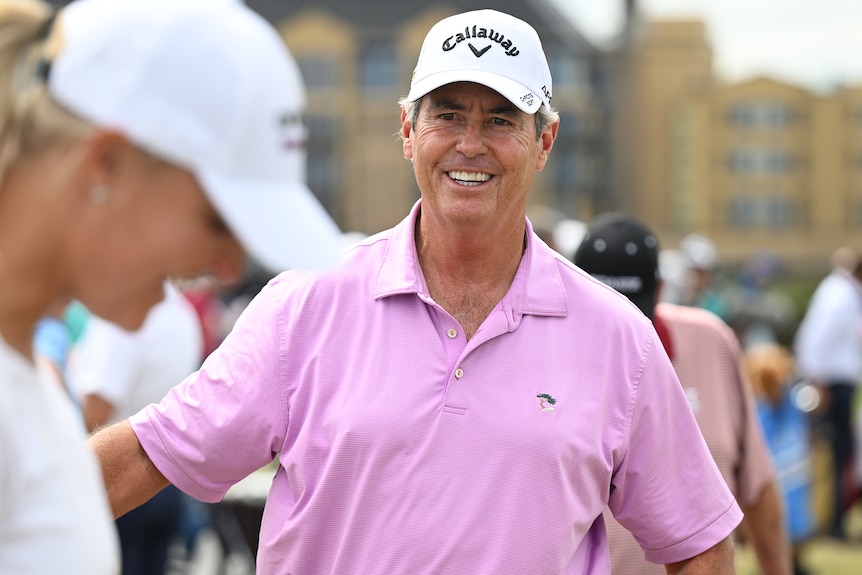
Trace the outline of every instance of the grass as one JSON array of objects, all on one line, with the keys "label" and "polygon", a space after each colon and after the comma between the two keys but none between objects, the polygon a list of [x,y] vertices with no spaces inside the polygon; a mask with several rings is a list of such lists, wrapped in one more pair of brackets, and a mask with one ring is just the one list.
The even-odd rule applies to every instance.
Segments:
[{"label": "grass", "polygon": [[[853,508],[846,524],[850,542],[841,542],[825,537],[816,538],[806,545],[802,553],[801,560],[803,565],[811,575],[862,575],[862,503],[858,503]],[[761,575],[754,553],[750,546],[737,546],[737,575]]]},{"label": "grass", "polygon": [[[806,548],[802,557],[802,563],[811,575],[859,575],[862,571],[862,543],[848,544],[826,539],[815,539]],[[753,553],[750,547],[737,547],[737,575],[761,575]]]}]

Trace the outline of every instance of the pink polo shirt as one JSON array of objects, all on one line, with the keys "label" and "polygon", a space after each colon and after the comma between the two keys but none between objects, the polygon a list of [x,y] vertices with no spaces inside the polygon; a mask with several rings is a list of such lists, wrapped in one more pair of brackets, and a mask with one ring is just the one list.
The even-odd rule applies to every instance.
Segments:
[{"label": "pink polo shirt", "polygon": [[610,572],[602,509],[607,505],[635,533],[654,562],[675,562],[704,551],[730,534],[742,515],[709,454],[672,367],[649,321],[624,297],[580,271],[538,239],[527,222],[527,248],[509,292],[468,342],[458,323],[430,299],[412,240],[419,203],[397,227],[364,240],[338,268],[314,272],[289,271],[274,279],[250,304],[222,346],[192,375],[163,400],[132,417],[133,429],[156,466],[176,486],[203,501],[218,502],[232,485],[278,456],[279,465],[268,497],[261,530],[257,572],[267,575],[322,575],[606,574]]}]

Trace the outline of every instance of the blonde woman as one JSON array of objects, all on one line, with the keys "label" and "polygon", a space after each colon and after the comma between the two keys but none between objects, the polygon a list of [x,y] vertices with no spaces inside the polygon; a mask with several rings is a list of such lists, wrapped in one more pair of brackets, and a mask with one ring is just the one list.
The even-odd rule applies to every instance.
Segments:
[{"label": "blonde woman", "polygon": [[163,280],[213,274],[229,280],[242,273],[245,247],[264,265],[273,270],[324,263],[339,248],[338,230],[303,184],[303,89],[297,67],[272,27],[240,2],[191,0],[77,0],[56,14],[46,2],[0,0],[0,574],[26,575],[56,573],[91,575],[115,573],[120,565],[112,519],[96,461],[86,446],[83,430],[61,389],[35,368],[32,346],[34,324],[56,300],[77,298],[94,313],[125,328],[136,329],[163,295]]}]

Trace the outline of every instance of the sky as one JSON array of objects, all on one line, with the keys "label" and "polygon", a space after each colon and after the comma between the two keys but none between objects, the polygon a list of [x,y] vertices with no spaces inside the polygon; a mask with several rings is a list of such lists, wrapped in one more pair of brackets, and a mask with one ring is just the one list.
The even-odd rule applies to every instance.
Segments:
[{"label": "sky", "polygon": [[[640,13],[647,19],[697,17],[705,20],[714,55],[713,66],[717,76],[731,83],[760,75],[764,75],[815,91],[824,92],[838,85],[862,85],[862,0],[639,0]],[[624,0],[553,0],[562,10],[573,18],[576,26],[587,39],[599,46],[605,46],[619,31]]]}]

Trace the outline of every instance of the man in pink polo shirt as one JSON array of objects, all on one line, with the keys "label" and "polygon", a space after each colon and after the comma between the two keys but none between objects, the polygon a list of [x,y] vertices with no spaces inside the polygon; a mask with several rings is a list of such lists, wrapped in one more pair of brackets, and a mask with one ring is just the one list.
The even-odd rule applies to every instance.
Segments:
[{"label": "man in pink polo shirt", "polygon": [[[791,553],[785,526],[780,492],[769,453],[758,418],[753,394],[744,370],[741,351],[735,334],[717,315],[704,309],[658,302],[660,287],[657,237],[640,222],[624,213],[603,214],[593,222],[573,258],[574,263],[582,269],[626,295],[648,317],[652,319],[662,344],[668,353],[708,446],[724,478],[746,515],[746,532],[758,558],[763,575],[789,575],[791,571]],[[606,511],[613,571],[614,575],[650,575],[663,573],[663,569],[644,560],[637,541]]]},{"label": "man in pink polo shirt", "polygon": [[577,269],[537,238],[524,214],[532,180],[548,159],[560,120],[551,107],[551,77],[537,32],[525,22],[491,9],[459,14],[438,22],[427,34],[401,114],[404,156],[411,162],[422,197],[401,224],[358,243],[338,266],[314,271],[289,271],[275,278],[250,304],[220,348],[162,401],[93,437],[117,515],[124,513],[170,482],[202,501],[218,502],[231,486],[276,457],[278,464],[262,519],[257,573],[269,575],[320,575],[609,574],[610,568],[602,511],[607,506],[638,537],[650,560],[667,565],[667,573],[734,573],[730,534],[741,519],[740,510],[710,456],[668,358],[648,320],[621,295]]}]

